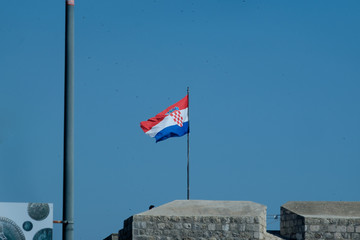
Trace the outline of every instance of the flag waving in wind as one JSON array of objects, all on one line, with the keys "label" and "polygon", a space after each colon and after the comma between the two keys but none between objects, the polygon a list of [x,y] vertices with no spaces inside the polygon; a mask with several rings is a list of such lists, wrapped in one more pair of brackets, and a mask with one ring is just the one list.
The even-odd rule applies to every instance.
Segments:
[{"label": "flag waving in wind", "polygon": [[167,108],[163,111],[158,114],[154,117],[151,118],[146,121],[143,121],[139,124],[144,132],[151,137],[155,137],[157,143],[158,142],[164,140],[171,137],[178,137],[186,135],[189,131],[188,106],[188,94],[183,99]]}]

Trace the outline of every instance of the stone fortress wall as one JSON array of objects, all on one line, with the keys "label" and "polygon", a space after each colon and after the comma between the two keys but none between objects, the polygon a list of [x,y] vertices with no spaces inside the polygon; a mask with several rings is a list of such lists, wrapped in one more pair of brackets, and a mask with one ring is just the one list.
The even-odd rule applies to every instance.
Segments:
[{"label": "stone fortress wall", "polygon": [[[121,240],[206,240],[279,240],[283,239],[294,240],[324,240],[351,239],[360,240],[360,202],[289,202],[281,206],[280,231],[266,231],[266,206],[257,203],[245,201],[214,201],[192,200],[177,200],[131,217],[124,221],[124,226],[115,238]],[[115,239],[114,233],[110,239]]]},{"label": "stone fortress wall", "polygon": [[360,239],[360,202],[288,202],[281,207],[281,214],[280,231],[281,235],[289,239],[303,240],[314,239],[324,240],[329,239]]},{"label": "stone fortress wall", "polygon": [[183,201],[175,201],[143,213],[135,215],[124,222],[124,229],[119,232],[119,239],[125,240],[136,239],[227,239],[264,239],[264,234],[266,231],[266,207],[257,203],[247,202],[208,201],[185,200]]}]

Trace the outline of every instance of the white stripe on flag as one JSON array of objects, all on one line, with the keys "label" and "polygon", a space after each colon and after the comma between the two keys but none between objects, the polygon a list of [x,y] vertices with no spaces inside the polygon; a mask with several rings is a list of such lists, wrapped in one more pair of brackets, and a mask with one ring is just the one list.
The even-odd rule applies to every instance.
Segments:
[{"label": "white stripe on flag", "polygon": [[[153,127],[147,132],[145,133],[151,137],[155,137],[156,134],[165,128],[170,126],[177,125],[176,123],[171,116],[167,115],[163,120]],[[187,122],[188,120],[188,108],[182,110],[181,111],[180,109],[181,115],[183,118],[183,122]]]}]

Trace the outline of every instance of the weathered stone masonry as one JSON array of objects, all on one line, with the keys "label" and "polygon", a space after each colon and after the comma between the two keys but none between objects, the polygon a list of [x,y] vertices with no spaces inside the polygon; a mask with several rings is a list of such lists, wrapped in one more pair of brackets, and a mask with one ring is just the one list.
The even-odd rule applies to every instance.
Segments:
[{"label": "weathered stone masonry", "polygon": [[289,239],[302,240],[336,240],[345,239],[360,240],[360,202],[288,202],[281,207],[281,218],[280,229],[281,235]]},{"label": "weathered stone masonry", "polygon": [[360,239],[360,218],[353,219],[339,218],[305,218],[305,234],[304,239]]},{"label": "weathered stone masonry", "polygon": [[266,207],[259,204],[250,202],[190,201],[175,201],[164,207],[162,206],[158,209],[151,210],[144,213],[135,215],[124,222],[124,228],[119,231],[119,240],[129,240],[133,239],[142,240],[165,240],[204,239],[226,239],[230,240],[243,239],[252,240],[273,239],[280,239],[266,233]]},{"label": "weathered stone masonry", "polygon": [[294,213],[282,207],[281,206],[280,215],[281,220],[280,225],[280,229],[281,235],[290,239],[304,239],[305,230],[305,226],[304,225],[305,219],[304,217]]},{"label": "weathered stone masonry", "polygon": [[125,229],[120,232],[120,239],[179,239],[203,239],[264,239],[263,233],[265,232],[266,227],[264,223],[264,219],[257,217],[236,218],[232,217],[202,217],[154,216],[135,216],[131,219],[133,222],[132,226],[128,226],[124,225]]},{"label": "weathered stone masonry", "polygon": [[186,200],[182,201],[175,201],[142,213],[135,215],[124,221],[124,228],[118,232],[118,240],[207,240],[278,240],[282,239],[293,240],[360,240],[360,202],[288,202],[281,207],[280,231],[266,231],[266,206],[252,202],[230,201],[207,201]]}]

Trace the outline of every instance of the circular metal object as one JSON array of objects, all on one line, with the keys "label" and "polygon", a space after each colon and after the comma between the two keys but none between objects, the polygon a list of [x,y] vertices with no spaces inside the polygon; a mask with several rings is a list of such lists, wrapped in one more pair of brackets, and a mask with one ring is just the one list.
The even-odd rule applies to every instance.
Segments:
[{"label": "circular metal object", "polygon": [[34,235],[33,240],[52,240],[52,229],[50,228],[45,228],[40,230]]},{"label": "circular metal object", "polygon": [[30,203],[28,204],[28,208],[27,210],[30,217],[35,220],[40,221],[46,219],[50,212],[50,209],[49,204],[45,203]]},{"label": "circular metal object", "polygon": [[23,229],[26,231],[31,231],[33,227],[33,224],[29,221],[25,221],[23,224]]},{"label": "circular metal object", "polygon": [[4,217],[0,217],[0,239],[3,240],[3,239],[10,240],[25,240],[25,237],[23,232],[21,229],[15,222],[8,218]]}]

